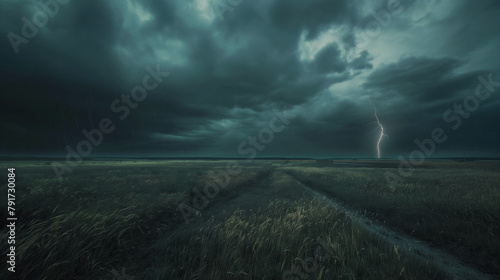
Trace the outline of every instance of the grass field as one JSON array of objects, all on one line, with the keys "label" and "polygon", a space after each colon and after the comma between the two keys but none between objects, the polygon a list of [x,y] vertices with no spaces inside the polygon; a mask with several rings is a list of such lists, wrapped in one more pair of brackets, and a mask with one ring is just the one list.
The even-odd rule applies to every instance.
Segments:
[{"label": "grass field", "polygon": [[[213,181],[212,175],[227,171],[227,161],[144,161],[86,161],[60,183],[51,166],[38,161],[13,161],[0,164],[2,168],[15,167],[16,171],[16,267],[15,276],[4,268],[0,273],[0,279],[126,279],[125,274],[140,279],[454,279],[456,275],[452,275],[433,261],[416,257],[411,248],[401,248],[361,226],[341,209],[328,205],[305,190],[305,186],[341,203],[375,224],[417,240],[426,246],[446,252],[472,270],[477,270],[496,278],[500,278],[500,163],[495,161],[460,162],[428,161],[404,182],[391,189],[384,178],[384,172],[397,168],[397,162],[377,161],[256,160],[238,162],[241,171],[227,178],[227,186],[200,198],[196,190],[202,194]],[[7,232],[2,230],[0,247],[4,256],[8,253]],[[189,220],[179,209],[179,205],[189,206]],[[4,229],[7,210],[0,213]],[[7,209],[7,199],[0,201],[1,209]],[[202,207],[196,207],[192,201],[200,202]]]}]

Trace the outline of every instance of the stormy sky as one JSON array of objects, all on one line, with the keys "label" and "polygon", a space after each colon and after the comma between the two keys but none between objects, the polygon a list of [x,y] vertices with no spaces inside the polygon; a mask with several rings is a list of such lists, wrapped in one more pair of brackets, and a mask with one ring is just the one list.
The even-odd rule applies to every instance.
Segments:
[{"label": "stormy sky", "polygon": [[[500,2],[496,0],[467,1],[463,0],[379,1],[325,0],[65,0],[41,1],[53,4],[44,7],[35,1],[0,0],[0,70],[1,96],[0,127],[1,131],[0,156],[63,156],[87,139],[82,130],[99,129],[103,119],[110,120],[114,130],[104,135],[98,144],[92,146],[91,156],[137,156],[248,157],[252,148],[258,157],[375,157],[380,130],[375,121],[375,109],[387,135],[381,142],[382,157],[407,156],[418,147],[414,141],[431,138],[436,128],[441,128],[446,137],[428,157],[500,157]],[[158,84],[138,101],[130,98],[132,90],[142,86],[149,74],[148,86]],[[158,70],[163,77],[152,77],[150,73]],[[251,144],[249,137],[254,137],[257,144]]]}]

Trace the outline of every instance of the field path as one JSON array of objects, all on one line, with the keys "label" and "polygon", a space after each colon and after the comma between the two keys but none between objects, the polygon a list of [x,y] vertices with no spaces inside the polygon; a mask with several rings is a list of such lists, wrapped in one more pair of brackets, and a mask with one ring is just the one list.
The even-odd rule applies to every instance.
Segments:
[{"label": "field path", "polygon": [[355,210],[348,207],[333,198],[329,198],[307,186],[289,174],[288,175],[299,185],[314,196],[331,206],[342,211],[354,222],[358,223],[366,230],[390,244],[397,246],[418,259],[431,263],[448,275],[452,279],[462,280],[463,279],[494,279],[493,277],[471,267],[465,265],[454,256],[448,253],[438,249],[429,247],[426,243],[400,233],[398,233],[380,225],[374,223],[370,220],[359,215]]}]

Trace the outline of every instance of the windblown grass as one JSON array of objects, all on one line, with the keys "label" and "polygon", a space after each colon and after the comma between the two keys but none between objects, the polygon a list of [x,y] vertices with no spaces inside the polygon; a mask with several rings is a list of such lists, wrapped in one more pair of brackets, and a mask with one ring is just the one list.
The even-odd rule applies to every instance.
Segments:
[{"label": "windblown grass", "polygon": [[[105,166],[83,166],[76,170],[61,183],[55,177],[50,167],[28,167],[17,169],[16,210],[19,221],[16,230],[16,275],[2,271],[2,279],[102,279],[108,276],[112,277],[111,270],[126,267],[133,273],[135,269],[142,271],[138,266],[137,259],[144,254],[143,247],[148,244],[150,239],[175,229],[184,220],[177,209],[178,204],[189,198],[189,187],[197,184],[196,174],[201,170],[185,169],[181,172],[171,172],[163,167],[136,168],[113,165]],[[7,252],[6,242],[1,244],[2,252]],[[5,221],[5,211],[1,219]]]},{"label": "windblown grass", "polygon": [[431,163],[426,166],[416,169],[413,175],[407,178],[392,190],[384,177],[386,170],[398,174],[397,170],[390,168],[331,168],[326,164],[295,167],[286,167],[286,171],[310,187],[343,201],[348,205],[393,228],[427,242],[434,246],[446,249],[463,261],[475,266],[488,273],[500,275],[500,203],[500,172],[499,164],[495,162],[463,163]]},{"label": "windblown grass", "polygon": [[[155,274],[154,279],[300,279],[298,274],[292,275],[284,273],[288,270],[292,271],[294,266],[298,266],[302,276],[307,275],[309,279],[443,279],[443,275],[439,274],[434,268],[411,260],[397,248],[391,247],[372,236],[356,225],[352,224],[343,214],[334,209],[323,205],[320,201],[303,199],[299,201],[289,202],[277,200],[271,203],[266,207],[254,212],[250,211],[237,210],[226,220],[222,222],[211,221],[207,226],[195,232],[194,235],[178,242],[168,253],[165,259],[171,269]],[[315,249],[319,246],[317,237],[325,240],[332,253],[327,260],[316,259]],[[308,260],[309,273],[302,267],[301,260]]]},{"label": "windblown grass", "polygon": [[[224,162],[169,161],[163,162],[111,163],[87,162],[68,175],[62,183],[57,180],[50,166],[23,163],[16,173],[16,212],[19,219],[16,231],[16,275],[0,270],[0,279],[115,279],[111,271],[126,268],[127,274],[139,279],[280,279],[295,266],[310,279],[444,279],[433,266],[412,260],[408,254],[379,240],[345,217],[342,213],[315,200],[297,200],[298,189],[286,195],[290,183],[285,177],[271,176],[271,170],[283,170],[310,186],[345,201],[382,222],[437,245],[450,247],[466,254],[465,260],[477,257],[477,264],[488,264],[487,259],[498,259],[499,192],[497,187],[498,177],[495,170],[473,170],[437,169],[421,170],[393,192],[385,185],[379,168],[325,168],[322,163],[313,168],[299,164],[281,165],[255,161],[246,165],[242,173],[231,179],[231,184],[210,202],[208,209],[227,210],[225,202],[234,201],[227,217],[221,214],[206,222],[205,218],[186,226],[177,206],[192,199],[194,186],[202,190],[209,179],[209,170],[224,170]],[[311,268],[319,237],[326,241],[332,253],[327,260],[317,261],[317,267]],[[241,208],[242,198],[252,198],[243,205],[265,205],[259,208]],[[304,273],[301,260],[305,260],[311,271]],[[7,252],[7,242],[0,244],[1,253]],[[0,218],[5,223],[6,213],[1,211]],[[268,197],[262,197],[261,190],[268,190]],[[0,207],[6,209],[6,200],[1,200]],[[172,243],[169,236],[176,236]],[[0,238],[5,241],[6,232]]]}]

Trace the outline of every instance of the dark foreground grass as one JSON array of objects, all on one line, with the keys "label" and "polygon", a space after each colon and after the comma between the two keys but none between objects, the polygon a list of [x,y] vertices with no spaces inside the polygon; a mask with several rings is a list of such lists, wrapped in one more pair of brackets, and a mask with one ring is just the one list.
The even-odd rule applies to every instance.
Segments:
[{"label": "dark foreground grass", "polygon": [[[328,164],[302,163],[300,167],[284,167],[287,172],[309,186],[342,201],[386,225],[427,242],[433,246],[446,249],[463,261],[477,267],[482,271],[500,276],[500,203],[500,164],[496,162],[470,162],[466,163],[430,162],[422,167],[415,170],[414,174],[395,186],[394,191],[390,188],[384,176],[385,171],[398,172],[392,168],[379,168],[375,165],[371,168],[356,167],[334,168]],[[381,162],[381,166],[387,165],[387,163]]]},{"label": "dark foreground grass", "polygon": [[[135,252],[138,244],[134,239],[140,239],[143,231],[155,213],[154,205],[148,204],[148,197],[141,193],[133,190],[133,185],[118,182],[123,178],[117,177],[113,184],[113,176],[106,171],[91,168],[87,171],[84,167],[60,184],[51,169],[32,168],[17,168],[16,209],[19,220],[16,232],[16,251],[17,257],[16,276],[9,279],[78,279],[78,275],[86,275],[90,278],[102,275],[103,270],[129,262],[121,258]],[[151,196],[156,192],[150,189]],[[163,210],[170,207],[166,204]],[[170,214],[163,217],[170,218]]]},{"label": "dark foreground grass", "polygon": [[277,200],[256,211],[237,210],[226,220],[222,222],[210,221],[207,225],[170,248],[165,256],[164,263],[167,268],[163,271],[156,271],[152,279],[444,279],[444,276],[431,266],[413,261],[404,252],[377,239],[349,220],[340,212],[324,205],[318,200],[303,199],[291,202]]},{"label": "dark foreground grass", "polygon": [[[16,274],[7,272],[6,267],[0,271],[0,279],[114,279],[113,270],[121,273],[121,268],[126,268],[127,275],[136,275],[138,279],[148,279],[143,277],[151,262],[158,256],[150,256],[149,247],[157,239],[176,231],[180,227],[185,226],[185,220],[178,208],[179,204],[191,201],[193,196],[192,188],[203,189],[209,177],[207,172],[220,170],[226,167],[226,162],[203,161],[131,162],[94,162],[90,161],[78,167],[61,182],[57,179],[51,167],[43,163],[19,162],[13,164],[16,168],[16,215],[19,219],[16,228]],[[234,197],[237,189],[253,176],[257,176],[259,168],[248,167],[248,172],[232,180],[233,191],[230,187],[221,197]],[[4,230],[1,236],[0,250],[4,256],[8,253],[7,234]],[[5,228],[6,211],[2,211],[0,215],[2,228]],[[1,209],[7,209],[6,199],[1,201]]]},{"label": "dark foreground grass", "polygon": [[[254,208],[237,209],[225,216],[216,213],[213,219],[202,218],[188,225],[177,208],[180,203],[186,203],[192,199],[194,186],[202,190],[209,178],[208,171],[223,170],[226,162],[179,161],[114,163],[88,162],[74,170],[62,183],[57,180],[51,167],[43,164],[19,163],[16,170],[16,214],[19,219],[16,230],[16,275],[4,270],[0,271],[0,279],[116,279],[113,269],[122,274],[122,268],[135,279],[284,279],[302,279],[307,275],[311,279],[445,279],[432,265],[413,261],[408,254],[375,238],[337,211],[310,199],[295,200],[279,192],[287,189],[289,182],[270,177],[270,169],[279,170],[279,165],[271,168],[267,162],[255,162],[246,164],[241,174],[231,180],[230,186],[213,199],[205,212],[211,209],[226,209],[226,204],[242,197],[252,197],[255,201],[249,201],[244,205],[265,205]],[[326,241],[323,247],[332,250],[327,260],[316,260],[315,250],[318,246],[318,236]],[[338,183],[340,179],[356,184],[365,182],[356,173],[347,173],[342,176],[328,179]],[[278,190],[260,199],[256,190],[249,196],[240,195],[253,189],[258,184],[261,189],[270,188]],[[6,233],[3,232],[0,246],[3,256],[7,253]],[[310,183],[326,180],[321,174],[311,173],[313,179]],[[164,247],[157,245],[170,236],[178,236]],[[373,192],[380,192],[381,197],[395,195],[374,187]],[[6,211],[1,211],[2,228],[6,219]],[[298,170],[286,170],[300,177]],[[6,209],[6,200],[2,200],[0,206]],[[412,200],[409,195],[397,198]],[[360,190],[368,189],[363,185],[359,185]],[[329,170],[333,174],[339,170]]]},{"label": "dark foreground grass", "polygon": [[[177,209],[178,205],[189,198],[191,187],[201,185],[200,179],[206,171],[204,164],[193,166],[187,163],[175,162],[163,165],[139,163],[88,164],[77,168],[61,182],[55,177],[51,167],[27,165],[16,169],[17,180],[16,195],[16,215],[19,219],[16,231],[16,252],[17,258],[16,277],[1,270],[3,276],[12,277],[3,279],[96,279],[104,279],[108,276],[112,276],[111,270],[126,267],[131,271],[143,269],[138,259],[143,253],[144,246],[161,234],[175,230],[184,220]],[[1,242],[2,253],[7,251],[6,242]],[[6,212],[2,210],[2,224],[6,219]],[[3,210],[5,201],[1,201]]]}]

